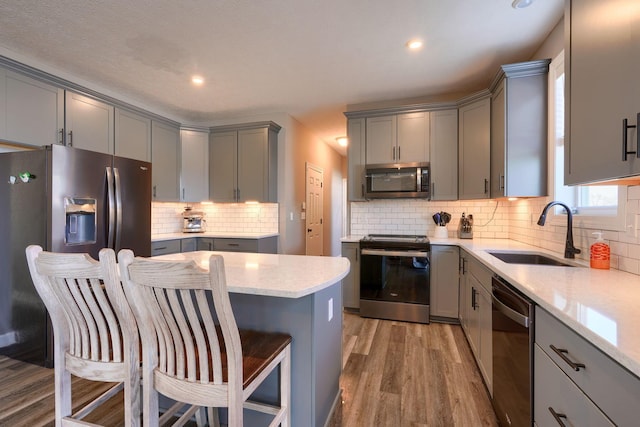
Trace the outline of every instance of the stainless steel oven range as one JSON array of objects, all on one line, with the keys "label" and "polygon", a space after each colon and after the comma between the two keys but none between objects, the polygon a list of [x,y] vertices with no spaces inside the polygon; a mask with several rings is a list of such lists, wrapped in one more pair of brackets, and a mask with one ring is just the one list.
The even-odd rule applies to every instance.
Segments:
[{"label": "stainless steel oven range", "polygon": [[366,317],[425,323],[429,323],[430,263],[430,243],[427,237],[423,235],[391,235],[371,234],[360,240],[361,259],[360,282],[360,315]]}]

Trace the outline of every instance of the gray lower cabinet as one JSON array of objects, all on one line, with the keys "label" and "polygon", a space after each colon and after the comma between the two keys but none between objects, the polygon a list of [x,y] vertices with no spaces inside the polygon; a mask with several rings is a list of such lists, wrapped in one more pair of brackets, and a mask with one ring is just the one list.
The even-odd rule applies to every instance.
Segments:
[{"label": "gray lower cabinet", "polygon": [[174,126],[170,124],[154,121],[152,121],[152,195],[154,201],[180,201],[179,190],[180,150],[180,132],[178,126]]},{"label": "gray lower cabinet", "polygon": [[[430,321],[434,321],[459,322],[459,282],[458,277],[459,255],[459,250],[457,246],[433,245],[431,253],[430,274]],[[344,242],[343,244],[343,256],[344,254]]]},{"label": "gray lower cabinet", "polygon": [[258,239],[230,238],[208,238],[202,237],[198,238],[197,246],[197,250],[212,251],[239,252],[271,253],[273,254],[277,253],[277,235],[269,237]]},{"label": "gray lower cabinet", "polygon": [[181,239],[181,252],[192,252],[197,250],[197,238],[193,237],[195,238],[189,238]]},{"label": "gray lower cabinet", "polygon": [[490,160],[490,141],[491,101],[489,91],[474,95],[472,99],[459,108],[458,159],[458,196],[460,200],[471,199],[484,199],[489,198]]},{"label": "gray lower cabinet", "polygon": [[628,371],[561,322],[540,307],[536,307],[534,386],[534,419],[537,425],[556,425],[551,411],[561,415],[561,420],[567,425],[593,426],[608,425],[637,425],[640,414],[639,399],[640,393],[640,379]]},{"label": "gray lower cabinet", "polygon": [[348,258],[350,265],[350,270],[346,277],[342,279],[343,305],[344,308],[355,309],[359,309],[360,293],[360,246],[359,242],[342,242],[342,256]]},{"label": "gray lower cabinet", "polygon": [[493,376],[492,345],[492,316],[491,283],[492,272],[485,267],[466,251],[460,250],[461,273],[460,278],[460,321],[488,390],[492,393]]},{"label": "gray lower cabinet", "polygon": [[168,240],[152,242],[151,247],[151,255],[153,256],[170,254],[177,253],[181,253],[181,239],[176,239],[172,240]]}]

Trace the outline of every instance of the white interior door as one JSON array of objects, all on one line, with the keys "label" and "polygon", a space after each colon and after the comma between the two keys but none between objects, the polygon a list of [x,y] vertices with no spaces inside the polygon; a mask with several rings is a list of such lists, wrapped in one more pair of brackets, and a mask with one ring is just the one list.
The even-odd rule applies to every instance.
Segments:
[{"label": "white interior door", "polygon": [[322,217],[323,207],[323,169],[306,162],[306,255],[323,255],[323,221]]}]

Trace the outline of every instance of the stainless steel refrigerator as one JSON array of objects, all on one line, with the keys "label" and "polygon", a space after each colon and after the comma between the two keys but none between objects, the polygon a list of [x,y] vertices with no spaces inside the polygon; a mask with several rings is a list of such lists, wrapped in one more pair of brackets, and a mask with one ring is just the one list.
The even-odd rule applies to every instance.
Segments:
[{"label": "stainless steel refrigerator", "polygon": [[111,247],[117,251],[123,248],[132,249],[136,255],[151,256],[151,163],[57,145],[34,150],[0,154],[0,259],[0,354],[40,365],[52,366],[52,334],[46,310],[32,283],[25,257],[25,248],[31,244],[37,244],[50,251],[59,252],[85,252],[97,259],[100,248]]}]

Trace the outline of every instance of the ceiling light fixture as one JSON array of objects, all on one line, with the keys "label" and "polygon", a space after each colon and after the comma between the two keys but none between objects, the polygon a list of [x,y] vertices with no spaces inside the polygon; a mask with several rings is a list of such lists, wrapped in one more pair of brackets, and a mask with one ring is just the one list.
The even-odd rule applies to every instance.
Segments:
[{"label": "ceiling light fixture", "polygon": [[196,75],[197,76],[192,76],[191,80],[193,84],[198,85],[202,85],[204,82],[204,78]]},{"label": "ceiling light fixture", "polygon": [[339,146],[346,147],[348,144],[348,138],[346,137],[338,137],[337,139],[336,137],[336,142],[337,142]]},{"label": "ceiling light fixture", "polygon": [[513,8],[516,9],[522,9],[527,7],[531,5],[534,1],[535,0],[513,0],[512,5]]},{"label": "ceiling light fixture", "polygon": [[422,47],[423,46],[423,42],[420,40],[415,39],[407,42],[406,46],[410,49],[412,50],[416,50]]}]

